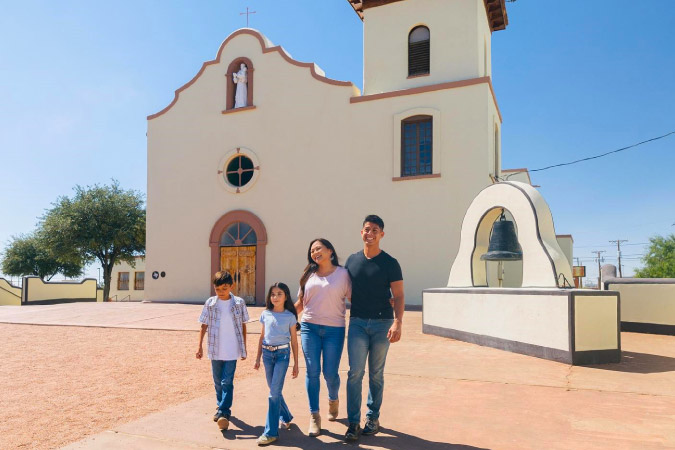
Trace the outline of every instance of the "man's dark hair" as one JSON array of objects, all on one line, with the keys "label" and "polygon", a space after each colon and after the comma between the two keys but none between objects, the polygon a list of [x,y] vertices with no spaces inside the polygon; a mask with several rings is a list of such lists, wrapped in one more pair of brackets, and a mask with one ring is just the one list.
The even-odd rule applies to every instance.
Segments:
[{"label": "man's dark hair", "polygon": [[362,226],[366,224],[365,223],[369,222],[378,225],[382,231],[384,228],[384,223],[382,219],[379,216],[375,215],[367,215],[364,220]]},{"label": "man's dark hair", "polygon": [[213,278],[213,282],[214,286],[228,285],[232,285],[234,284],[232,276],[228,271],[219,271],[214,274]]}]

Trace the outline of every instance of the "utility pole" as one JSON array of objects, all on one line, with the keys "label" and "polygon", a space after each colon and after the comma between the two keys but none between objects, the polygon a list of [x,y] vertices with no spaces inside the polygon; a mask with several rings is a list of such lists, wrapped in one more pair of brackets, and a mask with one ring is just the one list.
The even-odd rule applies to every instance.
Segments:
[{"label": "utility pole", "polygon": [[620,246],[622,242],[628,242],[628,240],[621,240],[617,239],[619,240],[611,240],[608,242],[612,243],[616,243],[617,245],[618,261],[618,265],[619,277],[622,278],[621,256],[621,251]]},{"label": "utility pole", "polygon": [[598,271],[598,290],[601,290],[601,253],[605,253],[604,249],[601,251],[592,251],[591,253],[597,253]]}]

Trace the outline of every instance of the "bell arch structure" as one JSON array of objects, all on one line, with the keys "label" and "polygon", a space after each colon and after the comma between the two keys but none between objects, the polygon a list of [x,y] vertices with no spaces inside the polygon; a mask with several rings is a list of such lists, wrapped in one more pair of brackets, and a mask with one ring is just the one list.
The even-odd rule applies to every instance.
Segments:
[{"label": "bell arch structure", "polygon": [[467,210],[462,225],[458,254],[452,266],[448,281],[448,287],[470,287],[487,286],[487,276],[485,262],[480,260],[480,256],[487,251],[492,224],[499,216],[502,209],[508,210],[513,217],[518,229],[518,237],[523,253],[523,270],[522,287],[555,288],[564,286],[564,281],[572,279],[570,264],[557,242],[552,216],[549,207],[539,192],[530,185],[520,182],[508,181],[494,184],[482,190],[475,198]]},{"label": "bell arch structure", "polygon": [[[254,214],[248,211],[242,210],[234,210],[225,214],[218,219],[214,225],[210,233],[209,242],[211,258],[211,271],[209,278],[216,272],[220,270],[220,257],[221,237],[230,225],[236,222],[242,222],[250,226],[254,231],[256,236],[255,285],[255,293],[256,305],[264,304],[265,300],[265,252],[267,241],[267,235],[265,227],[262,221]],[[216,295],[212,285],[211,290],[211,295]]]}]

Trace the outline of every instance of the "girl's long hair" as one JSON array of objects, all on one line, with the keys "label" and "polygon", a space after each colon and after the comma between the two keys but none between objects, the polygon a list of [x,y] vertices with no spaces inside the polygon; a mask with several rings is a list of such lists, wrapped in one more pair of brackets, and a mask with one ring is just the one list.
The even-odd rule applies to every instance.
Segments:
[{"label": "girl's long hair", "polygon": [[311,241],[308,248],[307,255],[308,264],[304,269],[303,274],[300,279],[300,286],[302,294],[304,294],[304,290],[306,283],[310,276],[318,270],[318,264],[312,259],[311,254],[311,249],[313,244],[318,241],[322,243],[323,246],[332,251],[331,259],[331,263],[335,266],[339,266],[337,254],[331,242],[326,239],[322,238],[316,238]]},{"label": "girl's long hair", "polygon": [[299,329],[300,327],[298,320],[297,312],[291,297],[289,287],[285,283],[281,282],[277,282],[270,286],[266,299],[266,309],[271,311],[274,307],[271,301],[272,288],[277,288],[283,291],[285,296],[284,309],[290,312],[295,316],[296,320],[296,329]]}]

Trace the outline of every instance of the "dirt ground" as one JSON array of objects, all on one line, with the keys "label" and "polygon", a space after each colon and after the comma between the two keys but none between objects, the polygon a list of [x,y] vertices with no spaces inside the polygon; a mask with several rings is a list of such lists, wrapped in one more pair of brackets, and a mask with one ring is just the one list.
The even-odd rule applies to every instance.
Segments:
[{"label": "dirt ground", "polygon": [[[214,392],[208,358],[198,360],[194,357],[197,348],[198,332],[0,324],[0,449],[50,449],[59,447],[174,405]],[[253,350],[257,344],[257,335],[249,335],[248,340],[249,360],[238,364],[235,382],[253,374]]]}]

